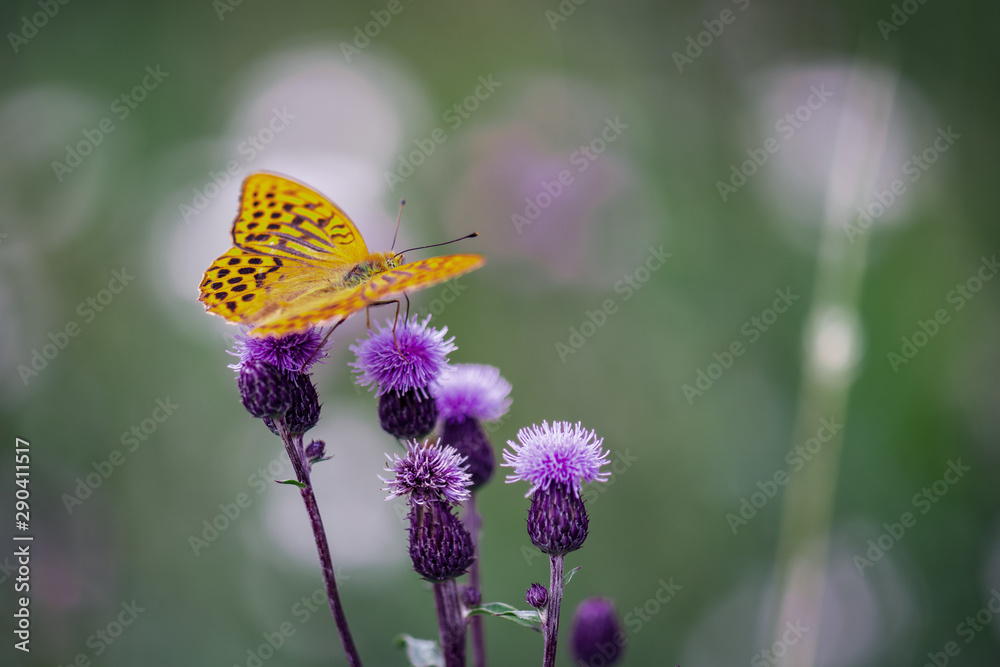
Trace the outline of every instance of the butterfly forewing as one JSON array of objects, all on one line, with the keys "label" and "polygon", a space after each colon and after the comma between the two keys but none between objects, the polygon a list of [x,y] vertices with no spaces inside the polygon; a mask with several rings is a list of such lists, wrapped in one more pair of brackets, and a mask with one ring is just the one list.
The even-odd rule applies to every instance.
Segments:
[{"label": "butterfly forewing", "polygon": [[252,254],[265,254],[307,263],[322,264],[356,263],[368,257],[368,251],[360,233],[345,213],[320,194],[304,185],[274,174],[256,173],[245,180],[241,197],[240,212],[232,227],[233,244]]},{"label": "butterfly forewing", "polygon": [[452,255],[432,258],[406,264],[378,275],[358,287],[336,293],[305,297],[258,321],[253,333],[260,336],[271,335],[282,335],[346,317],[371,305],[407,291],[421,289],[451,279],[485,264],[484,258],[478,255]]}]

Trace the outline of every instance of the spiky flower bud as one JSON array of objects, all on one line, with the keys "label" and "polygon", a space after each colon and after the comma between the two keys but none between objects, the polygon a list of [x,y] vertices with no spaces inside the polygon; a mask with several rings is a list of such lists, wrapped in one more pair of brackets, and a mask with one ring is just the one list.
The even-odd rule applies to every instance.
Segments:
[{"label": "spiky flower bud", "polygon": [[[301,372],[285,372],[286,381],[292,401],[291,406],[285,414],[285,420],[287,428],[290,434],[297,435],[303,434],[315,426],[318,422],[320,414],[320,406],[316,390],[309,375]],[[265,417],[264,422],[273,433],[279,434],[273,419]]]},{"label": "spiky flower bud", "polygon": [[480,605],[482,600],[482,595],[478,588],[472,587],[470,584],[462,587],[461,593],[463,606],[467,609],[471,609]]},{"label": "spiky flower bud", "polygon": [[433,431],[437,418],[437,406],[434,400],[419,395],[416,390],[412,389],[400,394],[395,391],[390,391],[379,396],[378,405],[378,411],[380,424],[384,430],[399,439],[407,440],[423,438]]},{"label": "spiky flower bud", "polygon": [[271,364],[260,360],[250,360],[241,365],[237,381],[243,404],[251,415],[258,418],[270,418],[279,417],[290,408],[292,401],[289,385],[284,373]]},{"label": "spiky flower bud", "polygon": [[588,534],[589,520],[582,498],[573,494],[568,488],[560,484],[553,484],[548,488],[535,491],[529,511],[527,526],[529,538],[534,545],[544,553],[551,555],[559,555],[580,549]]},{"label": "spiky flower bud", "polygon": [[471,536],[460,520],[453,513],[450,505],[442,501],[433,501],[422,505],[412,504],[409,516],[410,525],[409,534],[409,551],[412,563],[416,572],[431,582],[437,582],[453,579],[465,573],[474,560],[474,549]]},{"label": "spiky flower bud", "polygon": [[325,454],[325,442],[321,440],[314,440],[306,447],[305,452],[306,456],[310,463],[314,463],[324,458]]},{"label": "spiky flower bud", "polygon": [[548,598],[548,593],[546,587],[540,583],[534,582],[528,588],[525,597],[527,603],[531,606],[537,609],[541,609],[547,604]]},{"label": "spiky flower bud", "polygon": [[441,433],[441,438],[443,442],[453,447],[467,458],[469,471],[474,489],[486,483],[491,477],[494,471],[496,458],[492,447],[483,428],[477,420],[473,419],[458,420],[454,419],[445,420]]}]

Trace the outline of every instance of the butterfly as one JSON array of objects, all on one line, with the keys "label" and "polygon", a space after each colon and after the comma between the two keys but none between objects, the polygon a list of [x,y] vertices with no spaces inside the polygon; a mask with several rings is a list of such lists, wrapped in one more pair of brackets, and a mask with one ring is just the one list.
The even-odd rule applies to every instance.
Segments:
[{"label": "butterfly", "polygon": [[281,336],[319,326],[336,319],[342,321],[355,312],[390,301],[393,296],[437,284],[483,266],[485,260],[481,255],[461,254],[435,257],[404,264],[402,253],[386,252],[370,253],[358,228],[338,206],[306,185],[273,173],[259,172],[248,176],[242,186],[240,209],[231,229],[233,247],[213,262],[202,278],[199,299],[208,311],[233,322],[252,327],[251,336]]}]

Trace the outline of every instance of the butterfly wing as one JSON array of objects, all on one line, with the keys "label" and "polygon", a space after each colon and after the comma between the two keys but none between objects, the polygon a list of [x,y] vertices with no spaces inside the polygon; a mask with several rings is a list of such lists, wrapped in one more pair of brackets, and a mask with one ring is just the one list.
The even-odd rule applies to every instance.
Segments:
[{"label": "butterfly wing", "polygon": [[321,194],[302,184],[279,175],[262,172],[249,176],[243,183],[240,211],[232,227],[233,245],[253,254],[269,255],[295,261],[322,263],[356,263],[367,258],[369,253],[361,234],[349,217],[338,207]]},{"label": "butterfly wing", "polygon": [[398,294],[425,288],[453,278],[480,267],[486,262],[480,255],[464,254],[430,258],[406,264],[377,275],[365,283],[354,288],[344,289],[310,295],[258,319],[253,334],[260,336],[272,335],[279,336],[302,330],[336,319],[342,319],[377,302],[387,300]]},{"label": "butterfly wing", "polygon": [[304,185],[278,175],[260,172],[249,176],[243,183],[240,210],[230,232],[235,246],[216,260],[204,274],[199,298],[208,310],[232,322],[251,324],[278,311],[288,303],[311,292],[327,292],[343,285],[343,278],[353,265],[368,258],[368,250],[358,229],[345,213],[322,195]]}]

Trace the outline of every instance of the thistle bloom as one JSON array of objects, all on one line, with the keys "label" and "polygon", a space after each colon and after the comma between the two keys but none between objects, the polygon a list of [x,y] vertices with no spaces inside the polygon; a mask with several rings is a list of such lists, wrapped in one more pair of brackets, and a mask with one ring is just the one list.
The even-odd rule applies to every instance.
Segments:
[{"label": "thistle bloom", "polygon": [[451,447],[442,447],[439,440],[434,444],[419,444],[415,441],[407,444],[405,455],[387,455],[390,466],[384,469],[396,475],[390,480],[379,477],[387,486],[383,489],[388,492],[387,500],[406,495],[412,504],[422,505],[434,501],[444,501],[454,505],[466,501],[470,494],[468,487],[470,480],[463,458]]},{"label": "thistle bloom", "polygon": [[467,457],[474,488],[485,484],[492,476],[495,465],[495,454],[481,423],[498,419],[507,412],[511,403],[509,396],[511,384],[501,376],[498,369],[492,366],[472,364],[460,364],[445,372],[432,387],[431,391],[436,401],[440,420],[443,424],[441,431],[442,440]]},{"label": "thistle bloom", "polygon": [[469,532],[453,512],[454,505],[468,498],[470,478],[464,467],[464,461],[452,447],[441,447],[439,442],[433,444],[410,442],[403,456],[389,457],[390,466],[385,469],[396,474],[391,480],[381,479],[386,483],[387,499],[406,495],[410,506],[409,550],[414,569],[427,580],[434,582],[448,581],[464,574],[474,560],[474,549]]},{"label": "thistle bloom", "polygon": [[319,419],[320,407],[316,390],[308,374],[302,370],[325,356],[320,333],[314,329],[304,332],[279,337],[258,338],[239,334],[232,355],[239,357],[239,362],[229,366],[238,373],[238,384],[244,405],[253,417],[262,418],[270,430],[277,435],[278,431],[275,420],[284,416],[290,434],[302,434],[315,426]]},{"label": "thistle bloom", "polygon": [[532,498],[528,519],[528,533],[533,544],[543,552],[550,555],[560,555],[579,549],[587,537],[589,521],[581,495],[582,482],[607,481],[609,473],[600,471],[602,466],[609,463],[607,456],[609,452],[600,450],[604,439],[597,439],[595,432],[585,430],[579,422],[575,425],[566,422],[543,423],[539,426],[519,429],[518,442],[508,441],[510,449],[503,452],[504,466],[513,468],[515,473],[507,476],[507,482],[527,481],[533,485],[528,493]]},{"label": "thistle bloom", "polygon": [[239,362],[229,366],[238,372],[248,361],[255,360],[264,361],[281,370],[299,372],[304,372],[314,363],[326,357],[326,352],[323,346],[323,338],[317,329],[311,329],[303,333],[293,333],[278,337],[270,336],[262,338],[242,334],[236,336],[235,349],[228,353],[239,358]]},{"label": "thistle bloom", "polygon": [[575,612],[571,630],[571,651],[576,662],[582,665],[613,665],[618,663],[624,653],[625,635],[620,624],[613,603],[607,598],[593,597],[582,600]]},{"label": "thistle bloom", "polygon": [[420,323],[415,316],[408,321],[398,323],[394,334],[392,324],[376,325],[378,329],[349,348],[357,355],[357,361],[350,364],[358,375],[356,381],[359,385],[374,388],[379,399],[379,417],[382,428],[399,439],[411,439],[424,437],[433,430],[437,417],[437,405],[429,396],[428,389],[441,373],[449,368],[447,355],[456,349],[453,337],[446,340],[447,326],[439,330],[428,326],[430,315]]}]

